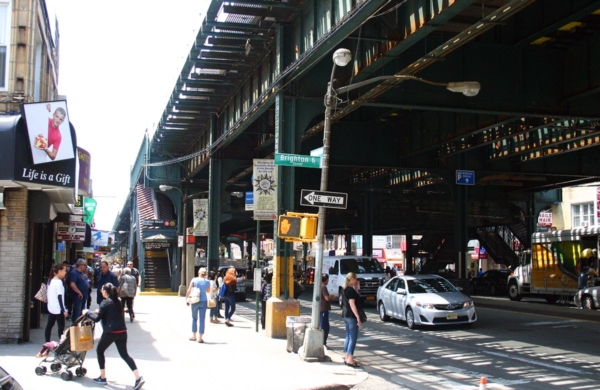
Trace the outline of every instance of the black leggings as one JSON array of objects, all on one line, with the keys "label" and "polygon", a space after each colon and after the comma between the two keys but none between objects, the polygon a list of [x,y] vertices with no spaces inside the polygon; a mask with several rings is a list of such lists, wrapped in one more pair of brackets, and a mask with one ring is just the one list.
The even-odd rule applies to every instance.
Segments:
[{"label": "black leggings", "polygon": [[114,342],[116,344],[118,352],[121,358],[128,364],[129,368],[133,371],[137,369],[136,365],[133,359],[128,355],[127,348],[127,331],[122,333],[104,333],[98,343],[96,351],[97,351],[97,359],[101,370],[105,369],[105,358],[104,353],[107,348]]},{"label": "black leggings", "polygon": [[129,317],[132,318],[134,317],[133,306],[133,297],[122,297],[120,298],[123,306],[127,306],[127,308],[129,312]]},{"label": "black leggings", "polygon": [[48,313],[48,319],[47,324],[45,330],[45,341],[47,342],[51,341],[51,332],[53,327],[55,323],[58,323],[58,332],[59,342],[65,327],[65,318],[63,313],[57,314]]}]

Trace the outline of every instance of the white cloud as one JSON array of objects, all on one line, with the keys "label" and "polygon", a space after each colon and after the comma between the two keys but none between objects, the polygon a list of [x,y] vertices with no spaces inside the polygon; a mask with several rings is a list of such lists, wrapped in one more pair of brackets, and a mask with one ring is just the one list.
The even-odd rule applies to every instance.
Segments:
[{"label": "white cloud", "polygon": [[133,0],[109,0],[98,2],[61,0],[47,0],[50,16],[55,10],[59,22],[60,44],[59,94],[66,95],[70,119],[77,132],[78,145],[91,153],[91,172],[94,194],[98,203],[95,219],[97,229],[110,230],[118,213],[122,208],[129,190],[130,169],[135,160],[146,129],[152,132],[162,113],[209,5],[209,0],[172,0],[168,2]]}]

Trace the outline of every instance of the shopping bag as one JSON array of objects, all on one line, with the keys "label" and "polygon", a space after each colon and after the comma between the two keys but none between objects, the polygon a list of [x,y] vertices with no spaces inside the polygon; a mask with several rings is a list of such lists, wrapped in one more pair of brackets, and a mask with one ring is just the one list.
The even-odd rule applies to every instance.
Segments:
[{"label": "shopping bag", "polygon": [[47,303],[47,287],[45,283],[42,283],[40,288],[38,292],[36,293],[34,297],[42,302]]},{"label": "shopping bag", "polygon": [[91,324],[83,324],[81,323],[70,327],[70,339],[71,351],[79,352],[86,351],[93,349],[94,342],[93,339],[93,332]]},{"label": "shopping bag", "polygon": [[220,287],[218,295],[219,300],[224,300],[224,297],[226,293],[227,289],[227,286],[224,282]]},{"label": "shopping bag", "polygon": [[103,332],[103,328],[101,322],[97,322],[96,324],[95,322],[94,333],[94,340],[100,340],[100,339],[102,336]]}]

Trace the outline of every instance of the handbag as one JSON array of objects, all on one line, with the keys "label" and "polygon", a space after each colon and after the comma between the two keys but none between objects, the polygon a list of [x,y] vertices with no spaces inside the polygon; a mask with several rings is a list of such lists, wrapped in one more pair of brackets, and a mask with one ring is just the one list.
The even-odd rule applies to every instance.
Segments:
[{"label": "handbag", "polygon": [[187,303],[190,304],[194,304],[200,301],[200,289],[197,287],[192,287],[192,288],[189,295],[186,300]]},{"label": "handbag", "polygon": [[211,295],[207,294],[207,307],[210,308],[214,308],[218,305],[217,304],[216,298],[212,297],[211,298],[212,293]]},{"label": "handbag", "polygon": [[128,284],[126,280],[125,280],[121,286],[119,290],[119,297],[129,297],[128,288]]},{"label": "handbag", "polygon": [[46,303],[48,302],[47,295],[47,285],[44,283],[42,283],[39,290],[38,291],[35,295],[34,297],[40,301]]},{"label": "handbag", "polygon": [[367,322],[367,317],[365,312],[362,307],[358,307],[358,309],[360,320],[362,323]]},{"label": "handbag", "polygon": [[71,351],[78,352],[87,351],[93,349],[94,341],[92,328],[91,324],[84,324],[80,322],[78,325],[71,326],[69,329]]},{"label": "handbag", "polygon": [[227,286],[224,282],[220,287],[218,296],[219,298],[219,300],[223,300],[227,290]]}]

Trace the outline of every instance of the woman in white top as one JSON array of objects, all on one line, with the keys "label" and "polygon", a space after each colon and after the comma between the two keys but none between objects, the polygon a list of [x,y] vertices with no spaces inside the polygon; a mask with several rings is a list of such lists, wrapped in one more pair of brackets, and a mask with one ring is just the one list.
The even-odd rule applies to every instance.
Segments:
[{"label": "woman in white top", "polygon": [[65,327],[65,318],[68,314],[65,303],[65,289],[63,280],[67,272],[66,265],[62,263],[53,265],[53,266],[50,272],[47,293],[47,299],[48,319],[45,331],[45,341],[49,343],[51,336],[51,331],[56,321],[58,324],[58,333],[59,341]]}]

